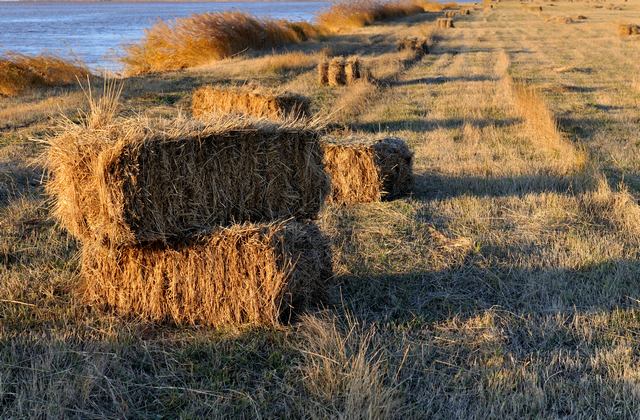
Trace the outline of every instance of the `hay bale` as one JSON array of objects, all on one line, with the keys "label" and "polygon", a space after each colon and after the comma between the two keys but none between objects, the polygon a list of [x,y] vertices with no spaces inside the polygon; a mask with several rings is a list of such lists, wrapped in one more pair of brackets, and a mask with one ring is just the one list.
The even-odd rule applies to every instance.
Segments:
[{"label": "hay bale", "polygon": [[456,16],[457,15],[457,11],[453,10],[448,10],[450,11],[445,11],[444,16],[446,18],[452,18]]},{"label": "hay bale", "polygon": [[320,86],[324,86],[328,85],[329,81],[328,70],[329,72],[329,62],[326,60],[322,60],[318,65],[318,79]]},{"label": "hay bale", "polygon": [[469,15],[471,14],[471,10],[469,9],[465,9],[460,13],[463,15]]},{"label": "hay bale", "polygon": [[310,100],[304,96],[288,92],[274,93],[254,88],[221,87],[205,86],[196,90],[192,96],[192,113],[197,118],[205,117],[213,113],[229,113],[242,114],[262,118],[280,119],[309,117],[311,115],[310,108]]},{"label": "hay bale", "polygon": [[79,239],[114,244],[134,244],[158,241],[167,243],[182,240],[200,232],[206,232],[218,226],[246,221],[263,222],[284,218],[312,219],[317,216],[329,191],[329,182],[323,168],[321,151],[316,131],[290,123],[285,125],[226,116],[206,123],[183,119],[171,121],[131,119],[117,119],[106,127],[96,128],[80,124],[69,126],[65,132],[51,140],[47,156],[47,165],[52,177],[47,186],[48,192],[54,199],[54,214],[63,226]]},{"label": "hay bale", "polygon": [[346,84],[345,61],[343,57],[334,57],[329,64],[328,73],[328,82],[329,86],[342,86]]},{"label": "hay bale", "polygon": [[438,18],[436,21],[436,27],[439,28],[445,29],[450,28],[454,28],[454,26],[453,19],[449,18]]},{"label": "hay bale", "polygon": [[345,79],[347,84],[351,84],[358,80],[362,78],[362,70],[361,72],[362,66],[359,57],[351,57],[346,60],[345,67]]},{"label": "hay bale", "polygon": [[424,38],[411,37],[407,37],[400,40],[397,47],[398,51],[411,51],[415,53],[420,56],[424,55],[429,53],[428,39]]},{"label": "hay bale", "polygon": [[571,17],[559,16],[552,16],[554,17],[547,18],[546,21],[549,22],[563,24],[570,24],[574,22],[574,21]]},{"label": "hay bale", "polygon": [[325,167],[331,178],[331,193],[328,198],[328,202],[335,204],[348,204],[377,201],[384,199],[393,199],[408,193],[413,185],[412,165],[413,155],[404,141],[398,138],[386,138],[374,139],[352,138],[342,139],[324,138],[322,142],[324,154],[324,161]]},{"label": "hay bale", "polygon": [[172,247],[150,246],[107,247],[94,243],[85,244],[82,251],[81,266],[85,299],[92,304],[122,315],[156,321],[169,321],[178,324],[217,326],[247,324],[272,326],[288,320],[292,312],[320,302],[332,273],[330,251],[326,240],[315,225],[295,222],[256,225],[248,224],[219,229],[206,236]]},{"label": "hay bale", "polygon": [[630,24],[620,24],[618,27],[618,32],[620,36],[628,36],[640,34],[640,25]]}]

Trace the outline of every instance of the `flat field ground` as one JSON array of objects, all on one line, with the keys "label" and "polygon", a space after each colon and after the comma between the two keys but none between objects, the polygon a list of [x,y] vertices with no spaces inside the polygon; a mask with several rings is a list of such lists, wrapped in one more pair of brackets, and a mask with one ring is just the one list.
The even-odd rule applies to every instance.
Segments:
[{"label": "flat field ground", "polygon": [[[61,113],[74,120],[86,103],[80,89],[38,92],[16,99],[0,99],[0,417],[105,418],[146,417],[519,418],[638,418],[640,407],[640,38],[617,36],[618,22],[640,23],[640,4],[636,1],[618,3],[542,2],[542,12],[514,2],[494,3],[495,8],[455,19],[455,29],[432,31],[436,14],[419,15],[265,55],[247,56],[186,71],[125,80],[122,112],[170,116],[189,112],[190,91],[205,83],[279,86],[311,96],[314,109],[347,131],[386,133],[406,139],[415,154],[415,187],[413,196],[395,201],[325,209],[319,224],[331,240],[336,276],[326,308],[307,312],[290,325],[275,330],[248,328],[219,330],[153,324],[116,317],[81,304],[76,243],[50,219],[37,156],[46,148],[42,140],[54,133]],[[328,88],[317,85],[314,68],[325,48],[336,54],[360,54],[384,84]],[[398,37],[427,34],[433,37],[432,53],[413,63],[394,49]],[[556,23],[554,16],[574,18],[573,24]]]}]

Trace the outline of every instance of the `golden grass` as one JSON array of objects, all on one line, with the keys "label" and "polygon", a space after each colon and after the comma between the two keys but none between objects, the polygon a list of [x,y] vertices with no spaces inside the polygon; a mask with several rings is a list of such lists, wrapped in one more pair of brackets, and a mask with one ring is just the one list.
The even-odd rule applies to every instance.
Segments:
[{"label": "golden grass", "polygon": [[211,61],[230,57],[248,50],[258,50],[296,43],[321,36],[319,27],[306,23],[300,23],[278,20],[260,19],[242,12],[222,12],[195,15],[170,22],[160,21],[147,30],[142,42],[126,47],[126,55],[121,59],[130,75],[183,69],[204,64]]},{"label": "golden grass", "polygon": [[315,131],[289,123],[281,125],[260,121],[253,122],[233,116],[225,116],[202,123],[189,120],[115,119],[108,124],[67,124],[63,133],[51,139],[46,157],[47,165],[52,176],[47,188],[54,201],[53,212],[59,222],[75,236],[81,239],[113,244],[130,244],[143,242],[180,240],[200,232],[205,232],[220,224],[248,221],[262,222],[291,217],[303,219],[314,218],[322,206],[329,187],[322,165],[320,148]]},{"label": "golden grass", "polygon": [[207,115],[214,114],[236,113],[260,118],[281,119],[296,119],[310,117],[310,100],[304,96],[287,92],[281,93],[270,92],[264,89],[243,87],[219,88],[212,86],[205,86],[193,92],[192,101],[192,114],[197,118],[206,118]]},{"label": "golden grass", "polygon": [[334,204],[352,204],[397,198],[408,193],[413,185],[413,154],[402,139],[396,138],[367,139],[361,138],[353,138],[339,139],[323,138],[324,163],[326,170],[331,178],[331,193],[327,200]]},{"label": "golden grass", "polygon": [[505,80],[510,87],[513,97],[516,112],[522,117],[530,133],[532,139],[534,139],[537,147],[550,153],[554,156],[561,159],[565,165],[567,172],[581,171],[585,169],[588,159],[586,152],[578,149],[570,142],[560,130],[554,114],[547,104],[539,90],[522,82],[512,80],[508,75]]},{"label": "golden grass", "polygon": [[316,21],[324,28],[334,31],[367,26],[379,21],[422,13],[424,10],[418,2],[410,0],[388,1],[362,0],[357,0],[353,1],[339,1],[335,3],[327,10],[319,14]]},{"label": "golden grass", "polygon": [[218,229],[206,236],[169,248],[154,246],[147,247],[133,246],[118,248],[105,247],[94,243],[83,243],[82,258],[82,270],[85,299],[94,306],[107,308],[119,314],[154,321],[169,321],[179,324],[199,324],[211,326],[238,325],[244,324],[274,326],[287,322],[294,311],[319,303],[326,291],[331,274],[331,260],[327,242],[315,226],[293,222],[257,225],[247,224]]},{"label": "golden grass", "polygon": [[82,64],[78,62],[72,62],[55,56],[47,55],[32,56],[15,53],[10,53],[0,57],[0,96],[15,96],[29,90],[59,86],[74,85],[90,76],[89,70]]}]

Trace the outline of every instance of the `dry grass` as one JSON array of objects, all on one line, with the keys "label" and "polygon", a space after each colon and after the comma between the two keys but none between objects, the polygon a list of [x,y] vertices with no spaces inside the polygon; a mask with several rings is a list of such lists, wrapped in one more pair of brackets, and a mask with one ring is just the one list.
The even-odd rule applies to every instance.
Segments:
[{"label": "dry grass", "polygon": [[85,66],[78,62],[73,62],[49,55],[30,56],[16,53],[10,53],[0,57],[0,96],[15,96],[31,90],[59,86],[73,85],[85,80],[92,75]]},{"label": "dry grass", "polygon": [[54,214],[62,225],[78,238],[113,244],[127,244],[156,241],[172,241],[210,230],[217,225],[241,221],[269,221],[286,217],[314,218],[322,206],[329,185],[322,167],[320,148],[314,131],[290,125],[276,125],[263,121],[251,122],[233,117],[211,118],[206,124],[183,119],[172,121],[135,119],[111,119],[110,123],[92,124],[95,112],[86,124],[67,124],[63,133],[50,140],[46,160],[52,178],[48,184],[48,191],[54,199]]},{"label": "dry grass", "polygon": [[323,138],[324,165],[331,179],[331,193],[328,197],[329,202],[335,204],[351,204],[369,202],[397,198],[410,192],[413,182],[413,155],[403,140],[396,138],[385,138],[373,139],[353,138],[339,139]]},{"label": "dry grass", "polygon": [[320,36],[320,30],[315,26],[304,23],[259,19],[245,13],[237,12],[223,12],[219,13],[207,13],[179,19],[169,23],[161,21],[146,31],[145,36],[140,43],[128,46],[122,61],[130,75],[181,69],[198,66],[214,60],[230,57],[248,50],[260,50],[303,41]]},{"label": "dry grass", "polygon": [[[621,42],[615,29],[620,20],[638,20],[640,4],[628,1],[623,14],[581,2],[553,1],[554,15],[575,16],[588,10],[589,20],[572,25],[551,25],[516,2],[502,1],[487,14],[472,13],[456,31],[440,31],[431,54],[407,67],[403,63],[404,54],[394,51],[398,40],[433,26],[434,14],[424,14],[355,30],[349,34],[293,47],[319,59],[315,52],[330,47],[332,55],[360,55],[384,82],[375,87],[361,82],[338,89],[320,88],[313,64],[284,74],[253,71],[267,56],[229,58],[197,72],[150,75],[128,80],[123,99],[123,114],[145,110],[171,118],[189,106],[192,90],[204,84],[254,83],[304,93],[323,115],[337,110],[348,129],[333,134],[384,135],[404,138],[414,153],[414,186],[411,196],[397,200],[325,207],[318,224],[330,240],[335,274],[323,312],[309,311],[291,325],[268,328],[207,328],[159,324],[101,312],[76,296],[81,284],[76,242],[50,220],[51,213],[39,182],[41,169],[28,164],[45,146],[40,142],[54,127],[45,119],[20,127],[25,118],[8,121],[0,139],[0,418],[360,418],[633,418],[640,410],[638,345],[640,282],[640,149],[637,113],[639,96],[629,85],[637,74],[640,42]],[[513,78],[536,90],[537,105],[518,109],[511,86],[504,81],[507,68]],[[28,109],[46,98],[39,91],[35,97],[0,98],[0,110]],[[544,134],[550,122],[535,123],[541,100],[562,137]]]},{"label": "dry grass", "polygon": [[329,30],[336,31],[367,26],[379,21],[407,16],[423,12],[424,10],[417,2],[410,0],[383,1],[367,0],[358,0],[354,1],[343,1],[335,2],[329,9],[318,15],[317,20],[319,25]]},{"label": "dry grass", "polygon": [[192,103],[192,114],[197,118],[204,119],[212,114],[239,114],[262,118],[278,119],[283,120],[289,119],[293,120],[311,117],[309,98],[301,95],[290,93],[275,93],[255,88],[217,88],[213,86],[205,86],[193,92]]},{"label": "dry grass", "polygon": [[315,226],[291,222],[260,225],[238,225],[214,231],[206,236],[169,248],[132,246],[121,248],[104,247],[94,243],[83,243],[82,264],[85,298],[95,306],[108,308],[121,315],[156,321],[171,321],[177,324],[199,324],[211,326],[238,325],[245,324],[275,326],[290,319],[293,312],[319,303],[326,293],[331,272],[331,261],[327,243]]}]

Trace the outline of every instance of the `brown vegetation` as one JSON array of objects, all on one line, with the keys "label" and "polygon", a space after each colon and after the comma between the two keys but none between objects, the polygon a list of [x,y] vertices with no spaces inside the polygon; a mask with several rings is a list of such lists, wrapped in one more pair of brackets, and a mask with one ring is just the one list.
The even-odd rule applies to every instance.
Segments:
[{"label": "brown vegetation", "polygon": [[85,298],[94,305],[108,308],[119,314],[156,321],[170,321],[180,324],[199,324],[215,326],[248,324],[274,326],[288,319],[293,311],[317,304],[326,292],[331,274],[331,261],[327,242],[315,226],[294,222],[258,225],[244,224],[216,230],[206,236],[169,248],[158,246],[147,247],[131,246],[120,248],[105,247],[94,243],[85,243],[82,252],[82,273],[84,281]]},{"label": "brown vegetation", "polygon": [[91,75],[85,66],[78,62],[72,62],[55,56],[47,55],[30,56],[16,53],[10,53],[0,57],[0,96],[15,96],[29,90],[59,86],[72,85],[84,80]]},{"label": "brown vegetation", "polygon": [[329,187],[322,165],[321,153],[315,132],[304,127],[271,124],[263,121],[251,122],[233,117],[221,117],[202,123],[180,119],[168,122],[160,120],[118,119],[107,125],[69,124],[64,132],[50,141],[47,163],[53,179],[48,183],[48,191],[54,199],[54,214],[62,225],[78,238],[113,244],[128,244],[144,242],[181,240],[196,233],[209,231],[217,225],[243,221],[261,222],[291,217],[303,219],[314,218],[322,206]]},{"label": "brown vegetation", "polygon": [[424,55],[429,53],[429,39],[425,38],[412,37],[408,37],[400,40],[397,47],[398,51],[409,51],[415,54],[420,57]]},{"label": "brown vegetation", "polygon": [[262,118],[279,119],[297,119],[311,116],[310,103],[308,97],[292,93],[274,93],[263,89],[243,87],[231,88],[220,88],[212,86],[204,86],[194,92],[192,98],[192,114],[199,119],[214,114],[235,113]]},{"label": "brown vegetation", "polygon": [[337,31],[349,28],[361,27],[366,26],[378,21],[412,15],[423,12],[424,8],[415,1],[409,0],[385,1],[363,0],[347,1],[343,0],[335,3],[326,11],[318,15],[317,20],[322,27],[330,30]]},{"label": "brown vegetation", "polygon": [[242,12],[223,12],[202,14],[178,19],[169,23],[161,21],[146,31],[144,38],[137,44],[126,47],[126,54],[122,59],[129,74],[137,74],[182,69],[229,57],[247,50],[258,50],[275,47],[291,43],[296,43],[321,36],[319,27],[305,23],[294,23],[281,20],[260,19]]},{"label": "brown vegetation", "polygon": [[403,140],[396,138],[368,139],[362,138],[353,138],[339,139],[323,138],[324,165],[331,178],[331,193],[327,200],[334,204],[350,204],[377,201],[384,199],[393,199],[408,193],[413,185],[412,163],[413,155]]}]

